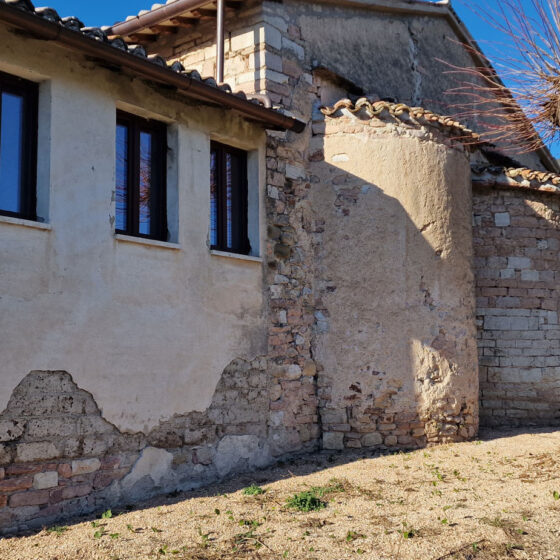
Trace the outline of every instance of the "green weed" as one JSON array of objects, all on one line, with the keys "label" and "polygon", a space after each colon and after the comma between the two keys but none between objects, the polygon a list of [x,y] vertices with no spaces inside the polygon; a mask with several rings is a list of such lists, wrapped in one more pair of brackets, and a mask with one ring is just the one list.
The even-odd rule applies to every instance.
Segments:
[{"label": "green weed", "polygon": [[255,484],[253,484],[243,489],[243,494],[249,496],[261,495],[265,493],[265,490],[259,486]]},{"label": "green weed", "polygon": [[287,500],[287,507],[299,510],[297,511],[306,512],[315,511],[323,509],[327,507],[327,503],[321,500],[317,493],[316,489],[311,489],[311,490],[298,493]]}]

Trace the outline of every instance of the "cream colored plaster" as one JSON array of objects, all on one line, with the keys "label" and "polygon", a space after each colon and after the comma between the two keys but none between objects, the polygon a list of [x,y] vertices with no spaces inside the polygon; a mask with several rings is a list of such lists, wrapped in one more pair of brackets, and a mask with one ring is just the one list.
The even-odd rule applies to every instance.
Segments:
[{"label": "cream colored plaster", "polygon": [[364,403],[388,414],[395,412],[428,419],[458,413],[463,403],[476,407],[478,389],[472,262],[471,205],[470,173],[468,159],[461,149],[451,149],[439,141],[425,140],[430,134],[389,125],[374,127],[356,120],[351,134],[336,133],[331,129],[343,121],[353,128],[352,120],[344,117],[327,121],[327,134],[324,139],[325,161],[311,164],[311,172],[319,179],[312,188],[312,201],[316,219],[325,221],[322,246],[318,254],[317,284],[325,310],[319,318],[315,357],[323,368],[322,374],[332,382],[332,399],[328,408],[339,408],[352,403],[352,385],[359,386]]},{"label": "cream colored plaster", "polygon": [[[31,370],[68,370],[79,387],[91,392],[106,419],[122,430],[147,432],[165,418],[208,408],[223,369],[235,358],[250,358],[265,353],[262,266],[237,260],[214,258],[208,248],[209,212],[209,140],[216,135],[257,152],[262,169],[264,158],[264,132],[232,112],[188,103],[186,99],[158,92],[140,80],[102,69],[54,45],[16,36],[1,28],[0,33],[0,70],[21,71],[22,76],[40,75],[49,82],[50,108],[49,134],[41,134],[40,153],[50,159],[38,183],[49,186],[49,232],[2,223],[0,242],[2,261],[0,269],[0,357],[1,369],[0,412],[6,405],[14,388]],[[124,104],[130,109],[136,107],[176,125],[178,153],[169,155],[178,167],[179,229],[177,250],[124,242],[114,237],[115,110]],[[262,192],[262,183],[253,186]]]}]

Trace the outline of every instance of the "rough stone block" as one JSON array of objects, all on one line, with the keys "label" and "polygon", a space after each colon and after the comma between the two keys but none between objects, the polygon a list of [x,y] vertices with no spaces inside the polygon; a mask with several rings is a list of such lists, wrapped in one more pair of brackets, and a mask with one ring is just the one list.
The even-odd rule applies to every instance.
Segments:
[{"label": "rough stone block", "polygon": [[362,445],[365,447],[372,447],[380,445],[383,443],[383,438],[381,434],[377,433],[369,433],[362,437]]},{"label": "rough stone block", "polygon": [[196,449],[193,455],[193,463],[198,464],[207,465],[211,464],[215,455],[215,450],[210,447],[203,447]]},{"label": "rough stone block", "polygon": [[535,282],[539,281],[539,272],[536,270],[529,269],[527,270],[522,270],[521,273],[521,280],[524,281]]},{"label": "rough stone block", "polygon": [[9,499],[9,505],[14,508],[18,507],[29,506],[33,506],[45,504],[49,502],[49,490],[38,490],[34,491],[29,491],[13,494]]},{"label": "rough stone block", "polygon": [[529,268],[531,265],[531,259],[526,257],[508,257],[508,268],[516,269],[521,270]]},{"label": "rough stone block", "polygon": [[34,480],[30,477],[20,477],[16,478],[11,478],[0,481],[0,492],[15,492],[25,490],[31,488]]},{"label": "rough stone block", "polygon": [[60,453],[54,444],[50,442],[36,442],[34,443],[22,443],[17,445],[16,450],[16,461],[22,462],[47,461],[59,457]]},{"label": "rough stone block", "polygon": [[344,433],[340,432],[327,432],[323,434],[323,441],[322,443],[323,449],[341,450],[344,449]]},{"label": "rough stone block", "polygon": [[62,500],[67,500],[84,496],[86,496],[91,493],[92,489],[92,484],[82,484],[81,485],[71,486],[64,487],[61,494]]},{"label": "rough stone block", "polygon": [[15,440],[19,438],[23,434],[25,427],[25,422],[17,420],[10,420],[6,421],[0,422],[0,442],[6,442]]},{"label": "rough stone block", "polygon": [[506,212],[502,213],[499,212],[494,215],[494,221],[496,226],[500,227],[504,227],[509,226],[511,222],[509,213]]},{"label": "rough stone block", "polygon": [[58,486],[58,472],[54,471],[49,471],[35,474],[33,482],[33,488],[37,490],[52,488]]},{"label": "rough stone block", "polygon": [[398,442],[397,436],[391,435],[387,436],[386,435],[384,442],[386,446],[391,447],[396,446]]},{"label": "rough stone block", "polygon": [[71,475],[72,477],[85,474],[92,473],[99,470],[101,466],[100,459],[94,458],[92,459],[87,459],[77,460],[72,462],[72,471]]}]

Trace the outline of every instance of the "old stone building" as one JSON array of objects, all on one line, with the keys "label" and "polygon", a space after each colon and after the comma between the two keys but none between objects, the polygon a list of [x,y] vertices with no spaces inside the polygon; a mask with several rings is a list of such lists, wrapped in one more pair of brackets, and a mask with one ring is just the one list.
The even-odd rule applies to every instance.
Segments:
[{"label": "old stone building", "polygon": [[453,85],[441,59],[457,66],[481,65],[463,45],[473,41],[449,4],[399,0],[307,1],[241,1],[171,0],[109,28],[95,29],[24,0],[0,0],[0,319],[3,331],[0,340],[0,532],[11,532],[176,490],[190,489],[241,471],[266,466],[283,456],[319,449],[371,448],[396,449],[473,438],[480,424],[493,426],[556,425],[560,422],[560,333],[557,290],[560,241],[557,165],[545,148],[504,167],[501,147],[480,143],[476,120],[461,124],[448,117],[445,93]]}]

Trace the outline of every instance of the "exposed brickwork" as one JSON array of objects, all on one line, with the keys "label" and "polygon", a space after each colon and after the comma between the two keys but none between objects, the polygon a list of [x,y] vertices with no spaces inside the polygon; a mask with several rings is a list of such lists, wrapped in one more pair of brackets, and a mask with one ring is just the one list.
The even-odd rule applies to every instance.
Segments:
[{"label": "exposed brickwork", "polygon": [[556,195],[487,188],[475,188],[474,203],[474,244],[476,261],[478,341],[480,358],[481,424],[493,426],[548,425],[560,425],[560,326],[557,321],[560,290],[560,202]]},{"label": "exposed brickwork", "polygon": [[[269,461],[269,451],[263,443],[266,439],[269,413],[268,382],[265,359],[257,359],[250,363],[240,360],[232,362],[224,371],[210,407],[206,412],[178,416],[160,425],[147,435],[122,433],[104,419],[92,396],[77,386],[67,372],[33,372],[26,376],[14,391],[6,409],[0,417],[0,534],[37,526],[96,510],[122,501],[122,496],[132,500],[145,498],[154,493],[181,487],[187,488],[215,480],[224,474]],[[172,467],[167,479],[131,488],[122,485],[127,475],[133,473],[138,460],[147,447],[168,451]],[[229,457],[219,458],[220,443],[227,440],[230,445],[238,437],[243,437],[243,446],[252,445],[251,453],[237,455],[228,448]]]}]

